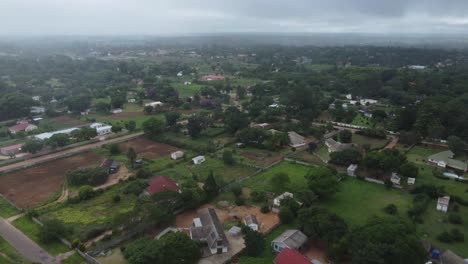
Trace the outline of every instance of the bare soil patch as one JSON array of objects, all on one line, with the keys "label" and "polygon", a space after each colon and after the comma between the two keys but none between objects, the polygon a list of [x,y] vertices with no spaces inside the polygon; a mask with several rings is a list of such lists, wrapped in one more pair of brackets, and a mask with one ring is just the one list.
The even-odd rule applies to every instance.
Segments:
[{"label": "bare soil patch", "polygon": [[61,116],[53,118],[53,120],[59,123],[61,123],[68,126],[79,126],[87,124],[85,121],[84,123],[84,121],[69,117],[70,116]]},{"label": "bare soil patch", "polygon": [[168,156],[173,152],[181,150],[173,146],[162,143],[157,142],[144,138],[136,138],[138,139],[131,140],[119,145],[121,149],[125,154],[131,146],[138,155],[145,158],[152,159]]},{"label": "bare soil patch", "polygon": [[111,119],[116,120],[126,120],[138,117],[144,116],[146,114],[143,112],[121,112],[123,113],[112,114],[110,117]]},{"label": "bare soil patch", "polygon": [[63,159],[53,161],[23,170],[0,176],[0,193],[9,199],[19,207],[25,209],[33,207],[47,200],[60,186],[64,179],[65,173],[69,170],[92,165],[101,162],[104,157],[92,152],[89,152]]}]

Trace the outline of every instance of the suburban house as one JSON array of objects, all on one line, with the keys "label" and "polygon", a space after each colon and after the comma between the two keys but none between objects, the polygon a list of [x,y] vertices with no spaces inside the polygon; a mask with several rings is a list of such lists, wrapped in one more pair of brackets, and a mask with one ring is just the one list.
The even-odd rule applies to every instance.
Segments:
[{"label": "suburban house", "polygon": [[119,169],[120,165],[117,161],[110,159],[106,159],[101,163],[100,167],[106,169],[106,170],[108,174],[112,174],[116,173]]},{"label": "suburban house", "polygon": [[360,99],[360,101],[359,101],[361,105],[368,105],[377,104],[378,102],[378,100],[370,99]]},{"label": "suburban house", "polygon": [[112,131],[112,126],[101,123],[92,123],[90,126],[90,128],[94,128],[96,131],[98,136],[99,136],[111,133]]},{"label": "suburban house", "polygon": [[351,164],[347,169],[347,174],[348,176],[352,176],[354,177],[357,175],[355,174],[358,167],[358,165],[356,164]]},{"label": "suburban house", "polygon": [[162,107],[164,105],[163,103],[159,101],[155,101],[155,102],[146,103],[145,106],[145,107],[148,106],[152,106],[154,108],[158,107]]},{"label": "suburban house", "polygon": [[357,111],[366,117],[371,118],[373,117],[373,115],[371,111],[367,109],[362,109],[360,110]]},{"label": "suburban house", "polygon": [[279,208],[281,204],[281,201],[286,198],[294,198],[293,194],[288,192],[286,192],[282,194],[273,199],[273,203],[272,208],[271,210],[276,213],[280,212],[279,211]]},{"label": "suburban house", "polygon": [[136,103],[136,99],[132,98],[130,99],[128,99],[127,102],[130,103]]},{"label": "suburban house", "polygon": [[410,185],[414,185],[416,180],[416,178],[408,178],[407,180],[407,184]]},{"label": "suburban house", "polygon": [[259,229],[259,224],[257,219],[255,215],[249,214],[244,217],[244,224],[250,228],[255,231],[258,231]]},{"label": "suburban house", "polygon": [[38,129],[38,127],[26,121],[20,121],[15,125],[8,128],[8,129],[11,134],[15,134],[19,132],[29,132]]},{"label": "suburban house", "polygon": [[192,159],[193,163],[197,165],[201,164],[206,161],[205,156],[199,155],[201,156],[197,156],[193,158]]},{"label": "suburban house", "polygon": [[288,132],[289,140],[290,140],[290,144],[289,145],[296,148],[301,147],[306,145],[305,139],[306,138],[293,131],[289,131],[291,132]]},{"label": "suburban house", "polygon": [[468,262],[461,257],[457,255],[453,252],[451,250],[447,250],[439,256],[440,263],[443,264],[465,264]]},{"label": "suburban house", "polygon": [[442,196],[444,197],[439,197],[437,203],[437,207],[436,207],[438,211],[447,212],[448,210],[449,205],[450,201],[450,196]]},{"label": "suburban house", "polygon": [[30,108],[30,112],[33,114],[41,114],[45,112],[45,108],[43,107],[33,106]]},{"label": "suburban house", "polygon": [[462,161],[457,160],[453,159],[454,155],[453,151],[448,150],[447,151],[443,151],[432,155],[428,157],[428,162],[439,167],[445,168],[449,168],[459,170],[464,172],[468,172],[468,164]]},{"label": "suburban house", "polygon": [[147,188],[142,192],[146,195],[150,195],[151,196],[157,193],[169,190],[172,191],[176,192],[181,193],[178,183],[169,178],[165,176],[158,176],[151,179]]},{"label": "suburban house", "polygon": [[327,146],[328,150],[329,153],[343,151],[343,150],[348,149],[354,147],[354,144],[350,143],[341,143],[336,141],[332,138],[329,138],[325,140],[325,145]]},{"label": "suburban house", "polygon": [[312,262],[307,259],[307,258],[296,251],[293,250],[288,248],[286,248],[280,252],[275,258],[273,261],[276,264],[311,264]]},{"label": "suburban house", "polygon": [[116,114],[124,112],[123,111],[123,109],[119,108],[115,108],[117,109],[113,109],[111,110],[112,114]]},{"label": "suburban house", "polygon": [[78,128],[67,128],[69,129],[65,129],[52,132],[48,132],[35,135],[34,136],[35,139],[40,140],[45,140],[50,138],[54,135],[59,134],[65,134],[69,135],[74,131],[80,129]]},{"label": "suburban house", "polygon": [[184,156],[184,152],[182,151],[177,151],[172,153],[171,152],[171,157],[173,160],[177,160],[183,157]]},{"label": "suburban house", "polygon": [[202,76],[201,79],[203,81],[216,81],[225,80],[225,77],[221,75],[205,75],[207,76]]},{"label": "suburban house", "polygon": [[214,209],[212,208],[204,208],[197,211],[197,218],[193,219],[193,224],[189,231],[191,239],[202,242],[205,246],[202,253],[203,257],[206,257],[215,254],[219,254],[227,252],[229,247],[229,242],[224,232],[222,223],[220,221]]},{"label": "suburban house", "polygon": [[0,148],[0,153],[3,155],[8,156],[12,156],[17,154],[22,151],[21,150],[21,149],[24,144],[15,144],[17,145],[13,145],[5,147]]},{"label": "suburban house", "polygon": [[187,81],[185,81],[184,84],[186,86],[191,85],[191,82]]},{"label": "suburban house", "polygon": [[300,251],[308,240],[307,236],[300,231],[296,229],[292,229],[286,231],[272,241],[272,246],[274,251],[277,252],[281,252],[283,249],[288,248],[293,250]]}]

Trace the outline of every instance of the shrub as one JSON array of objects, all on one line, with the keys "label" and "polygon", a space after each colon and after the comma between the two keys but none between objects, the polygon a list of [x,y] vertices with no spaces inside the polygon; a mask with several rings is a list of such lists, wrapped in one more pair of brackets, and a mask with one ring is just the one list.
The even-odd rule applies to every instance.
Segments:
[{"label": "shrub", "polygon": [[451,243],[453,240],[451,234],[446,231],[443,232],[437,236],[437,239],[441,242],[447,243]]},{"label": "shrub", "polygon": [[251,192],[250,197],[252,201],[258,203],[267,201],[266,200],[266,196],[264,192],[262,192],[254,190],[254,191]]},{"label": "shrub", "polygon": [[110,144],[109,147],[109,151],[111,155],[117,155],[121,153],[121,151],[118,144]]},{"label": "shrub", "polygon": [[270,209],[269,205],[265,204],[260,208],[260,211],[265,214],[269,212],[270,210]]},{"label": "shrub", "polygon": [[288,224],[294,221],[294,214],[290,208],[288,207],[281,207],[280,211],[279,212],[279,217],[282,224]]},{"label": "shrub", "polygon": [[464,234],[457,229],[455,228],[451,230],[450,234],[452,238],[453,241],[456,242],[464,242]]},{"label": "shrub", "polygon": [[387,205],[384,209],[384,211],[388,214],[393,215],[397,214],[397,206],[393,204],[391,204]]},{"label": "shrub", "polygon": [[235,199],[235,203],[237,206],[241,206],[245,204],[245,202],[244,198],[240,197],[238,197]]},{"label": "shrub", "polygon": [[92,187],[90,186],[85,185],[85,186],[80,187],[79,191],[79,195],[78,196],[81,201],[86,200],[93,198],[96,194]]},{"label": "shrub", "polygon": [[113,200],[114,203],[119,203],[121,200],[121,196],[119,195],[115,195],[112,200]]},{"label": "shrub", "polygon": [[239,197],[242,193],[242,187],[238,184],[236,184],[234,185],[230,188],[231,193],[232,191],[233,193],[236,197]]},{"label": "shrub", "polygon": [[448,221],[453,224],[462,224],[463,222],[462,218],[459,214],[451,213],[448,216]]}]

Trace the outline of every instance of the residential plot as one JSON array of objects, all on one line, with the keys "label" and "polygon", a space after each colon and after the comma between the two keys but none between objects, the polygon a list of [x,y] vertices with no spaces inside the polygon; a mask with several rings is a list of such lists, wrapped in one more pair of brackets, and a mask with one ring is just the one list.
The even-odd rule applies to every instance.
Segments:
[{"label": "residential plot", "polygon": [[212,170],[215,177],[219,185],[225,185],[222,183],[229,183],[236,180],[240,179],[251,174],[257,170],[252,167],[246,166],[241,164],[227,165],[221,160],[215,158],[207,157],[206,161],[199,165],[194,165],[192,164],[188,165],[188,169],[194,174],[198,176],[198,181],[204,181]]},{"label": "residential plot", "polygon": [[134,149],[138,155],[145,158],[152,159],[168,156],[173,152],[180,150],[180,149],[173,146],[162,143],[157,142],[144,138],[139,138],[125,142],[120,145],[122,152],[126,153],[131,146]]},{"label": "residential plot", "polygon": [[64,176],[67,171],[81,167],[94,165],[100,163],[104,157],[92,152],[88,152],[70,157],[49,162],[23,170],[17,171],[4,175],[0,175],[0,193],[10,200],[20,208],[31,208],[45,201],[56,192],[64,180]]}]

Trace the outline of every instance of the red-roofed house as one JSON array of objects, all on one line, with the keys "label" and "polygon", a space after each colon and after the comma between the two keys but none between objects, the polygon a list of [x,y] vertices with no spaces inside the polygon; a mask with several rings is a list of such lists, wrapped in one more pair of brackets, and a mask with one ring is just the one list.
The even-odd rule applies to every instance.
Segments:
[{"label": "red-roofed house", "polygon": [[24,131],[25,132],[29,132],[37,129],[38,127],[34,125],[30,124],[27,122],[21,122],[17,124],[8,128],[8,129],[12,134],[16,134],[16,133]]},{"label": "red-roofed house", "polygon": [[206,75],[201,78],[202,81],[214,81],[225,80],[225,77],[221,75]]},{"label": "red-roofed house", "polygon": [[20,152],[21,152],[21,149],[24,144],[18,144],[9,146],[1,148],[0,149],[0,153],[3,155],[8,156],[15,155]]},{"label": "red-roofed house", "polygon": [[311,261],[310,261],[305,257],[297,252],[291,249],[287,248],[285,248],[277,255],[273,262],[276,264],[311,264]]},{"label": "red-roofed house", "polygon": [[180,193],[181,191],[177,183],[171,179],[167,177],[163,176],[158,176],[156,177],[151,179],[149,183],[149,186],[145,189],[144,194],[149,195],[154,195],[154,194],[168,190],[174,191]]}]

